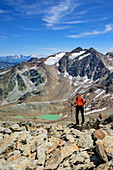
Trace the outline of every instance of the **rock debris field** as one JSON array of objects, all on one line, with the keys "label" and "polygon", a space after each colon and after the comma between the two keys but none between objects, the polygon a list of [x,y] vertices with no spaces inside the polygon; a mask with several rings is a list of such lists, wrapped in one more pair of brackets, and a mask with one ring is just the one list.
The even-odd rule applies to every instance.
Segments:
[{"label": "rock debris field", "polygon": [[76,126],[72,123],[66,125],[44,124],[40,124],[25,122],[26,123],[20,122],[14,123],[6,121],[8,122],[2,122],[0,126],[0,170],[41,170],[45,169],[49,170],[53,169],[64,170],[62,169],[69,170],[86,170],[84,169],[90,170],[94,169],[95,170],[113,170],[113,122],[101,124],[99,129],[94,129],[91,122],[87,122],[82,126]]}]

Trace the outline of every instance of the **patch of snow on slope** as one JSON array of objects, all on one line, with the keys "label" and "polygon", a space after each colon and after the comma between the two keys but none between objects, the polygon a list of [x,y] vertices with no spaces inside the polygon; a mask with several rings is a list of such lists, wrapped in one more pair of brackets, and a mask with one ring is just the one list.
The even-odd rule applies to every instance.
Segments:
[{"label": "patch of snow on slope", "polygon": [[106,110],[106,107],[104,107],[104,108],[96,110],[93,110],[89,112],[85,113],[85,115],[89,115],[87,114],[98,112]]},{"label": "patch of snow on slope", "polygon": [[92,53],[87,53],[89,54],[86,54],[82,56],[80,56],[78,60],[80,60],[90,55]]},{"label": "patch of snow on slope", "polygon": [[106,92],[107,91],[103,90],[102,91],[98,93],[94,99],[98,98],[100,96]]},{"label": "patch of snow on slope", "polygon": [[87,75],[83,77],[80,77],[79,74],[76,78],[75,76],[75,81],[74,85],[76,86],[77,85],[82,85],[88,82],[88,83],[92,83],[92,80],[88,79]]},{"label": "patch of snow on slope", "polygon": [[11,70],[6,70],[8,71],[4,71],[0,73],[0,75],[4,74],[10,71]]},{"label": "patch of snow on slope", "polygon": [[107,94],[102,97],[103,98],[110,96],[110,94]]},{"label": "patch of snow on slope", "polygon": [[113,70],[113,66],[107,65],[107,67],[109,70]]},{"label": "patch of snow on slope", "polygon": [[65,69],[64,77],[68,77],[69,79],[70,85],[72,85],[72,83],[73,77],[69,75],[67,71]]},{"label": "patch of snow on slope", "polygon": [[70,57],[68,58],[71,60],[72,60],[80,55],[81,55],[87,51],[81,51],[77,53],[76,51],[76,53],[72,53]]},{"label": "patch of snow on slope", "polygon": [[64,76],[64,77],[68,77],[69,75],[67,71],[65,69]]},{"label": "patch of snow on slope", "polygon": [[60,75],[61,74],[58,70],[58,74]]},{"label": "patch of snow on slope", "polygon": [[111,98],[112,100],[113,98],[113,93]]},{"label": "patch of snow on slope", "polygon": [[97,89],[95,92],[96,94],[97,92],[97,94],[101,92],[101,89]]},{"label": "patch of snow on slope", "polygon": [[46,60],[45,64],[48,65],[54,65],[54,64],[59,62],[59,60],[67,53],[58,53],[60,54],[56,54],[55,57],[50,57]]},{"label": "patch of snow on slope", "polygon": [[34,66],[29,69],[31,70],[32,69],[36,69],[37,67],[38,66]]}]

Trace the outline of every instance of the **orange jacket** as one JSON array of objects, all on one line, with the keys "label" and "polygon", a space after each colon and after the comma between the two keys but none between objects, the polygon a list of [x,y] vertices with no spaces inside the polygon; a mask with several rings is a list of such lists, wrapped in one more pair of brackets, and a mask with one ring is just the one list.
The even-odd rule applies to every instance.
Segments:
[{"label": "orange jacket", "polygon": [[80,98],[76,99],[75,97],[75,101],[74,104],[76,104],[76,102],[78,106],[83,106],[83,105],[85,102],[85,100],[81,98],[79,99]]}]

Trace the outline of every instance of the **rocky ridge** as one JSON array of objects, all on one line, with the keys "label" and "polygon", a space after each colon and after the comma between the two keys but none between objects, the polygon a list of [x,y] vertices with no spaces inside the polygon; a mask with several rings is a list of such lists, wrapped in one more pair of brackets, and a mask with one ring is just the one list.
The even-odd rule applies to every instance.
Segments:
[{"label": "rocky ridge", "polygon": [[107,169],[112,170],[113,168],[113,122],[106,124],[107,125],[102,124],[99,129],[94,129],[94,120],[89,120],[91,121],[87,122],[82,126],[76,126],[72,123],[66,125],[62,125],[48,124],[50,125],[43,124],[39,124],[27,122],[18,122],[15,124],[12,122],[3,122],[0,126],[0,170],[8,170],[10,169],[15,170],[20,169],[18,170],[34,169],[38,170],[49,169],[59,169],[57,170],[67,169],[69,170],[74,169],[78,170],[85,169],[89,170],[93,169],[98,170],[102,170]]}]

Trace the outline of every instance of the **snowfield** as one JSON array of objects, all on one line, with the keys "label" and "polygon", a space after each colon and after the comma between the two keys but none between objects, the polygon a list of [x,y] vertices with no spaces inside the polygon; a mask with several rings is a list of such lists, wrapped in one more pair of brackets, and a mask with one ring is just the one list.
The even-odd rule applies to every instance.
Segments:
[{"label": "snowfield", "polygon": [[79,56],[80,55],[84,54],[86,51],[80,51],[79,53],[75,53],[71,54],[72,55],[68,58],[71,60],[72,60]]},{"label": "snowfield", "polygon": [[93,110],[89,112],[85,113],[85,115],[86,115],[97,112],[103,111],[107,109],[105,106],[104,108],[95,110]]},{"label": "snowfield", "polygon": [[86,57],[90,55],[92,53],[87,53],[89,54],[86,54],[82,56],[80,56],[78,60],[81,60]]},{"label": "snowfield", "polygon": [[4,71],[0,73],[0,75],[4,74],[10,71],[11,70],[6,70],[8,71]]},{"label": "snowfield", "polygon": [[113,70],[113,66],[107,65],[107,67],[109,70]]},{"label": "snowfield", "polygon": [[58,53],[60,54],[56,54],[55,57],[50,57],[46,60],[45,64],[48,65],[54,65],[54,64],[59,62],[59,60],[67,53]]},{"label": "snowfield", "polygon": [[[105,90],[100,91],[98,94],[96,91],[97,94],[95,98],[93,99],[95,99],[102,95],[107,91]],[[100,90],[99,88],[98,90]]]}]

